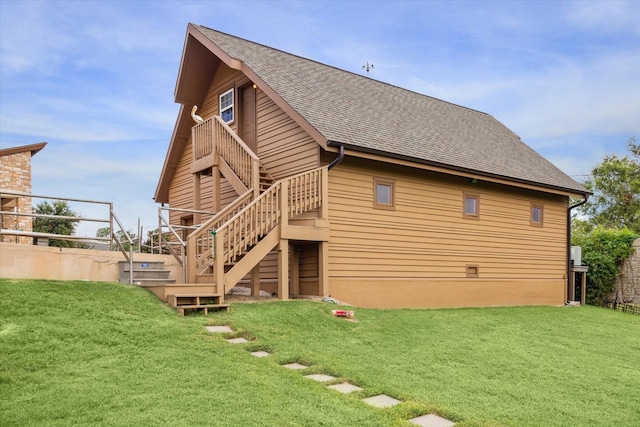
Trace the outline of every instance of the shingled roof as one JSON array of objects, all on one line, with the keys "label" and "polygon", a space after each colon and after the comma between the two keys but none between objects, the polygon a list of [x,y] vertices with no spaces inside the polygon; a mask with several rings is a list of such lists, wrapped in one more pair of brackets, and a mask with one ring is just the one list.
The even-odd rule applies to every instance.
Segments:
[{"label": "shingled roof", "polygon": [[236,37],[201,26],[193,26],[230,57],[240,61],[256,75],[326,139],[327,144],[341,144],[353,150],[362,150],[444,167],[580,193],[588,193],[584,188],[527,145],[515,134],[491,115],[424,95]]}]

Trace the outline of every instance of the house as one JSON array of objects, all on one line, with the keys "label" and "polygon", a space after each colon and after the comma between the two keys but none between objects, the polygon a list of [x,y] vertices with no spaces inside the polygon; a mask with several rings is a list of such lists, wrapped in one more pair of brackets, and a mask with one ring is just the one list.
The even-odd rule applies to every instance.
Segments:
[{"label": "house", "polygon": [[[186,247],[187,283],[207,283],[223,295],[238,283],[277,294],[282,300],[297,295],[330,296],[363,307],[441,307],[527,305],[561,305],[567,300],[569,197],[587,198],[589,192],[521,141],[519,137],[488,114],[436,99],[197,25],[189,24],[175,90],[175,99],[181,106],[154,199],[171,208],[169,221]],[[199,124],[190,116],[193,105],[203,120]]]},{"label": "house", "polygon": [[[46,142],[36,144],[0,149],[0,228],[8,230],[31,232],[32,228],[32,205],[31,197],[18,195],[13,193],[31,194],[31,158],[46,146]],[[28,236],[0,235],[0,242],[28,244],[33,244],[33,238]]]}]

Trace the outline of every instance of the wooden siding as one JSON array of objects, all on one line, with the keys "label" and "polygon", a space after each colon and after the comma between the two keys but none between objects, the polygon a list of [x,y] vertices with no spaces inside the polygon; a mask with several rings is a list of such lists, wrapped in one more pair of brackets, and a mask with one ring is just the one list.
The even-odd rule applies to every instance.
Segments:
[{"label": "wooden siding", "polygon": [[[563,304],[566,267],[566,198],[527,190],[517,190],[504,186],[480,182],[474,185],[468,179],[357,160],[347,160],[331,171],[329,178],[331,236],[329,246],[330,292],[335,297],[357,305],[419,307],[486,305]],[[382,210],[373,207],[373,176],[395,180],[395,208]],[[463,195],[465,190],[480,195],[479,219],[463,218]],[[531,202],[544,206],[544,227],[533,227],[530,222]],[[466,277],[466,265],[478,265],[479,277]],[[483,297],[496,286],[501,289],[494,299]]]},{"label": "wooden siding", "polygon": [[[280,179],[319,167],[319,149],[315,141],[263,92],[257,89],[257,123],[258,155],[263,165],[275,179]],[[237,89],[250,82],[246,76],[238,71],[221,64],[212,80],[204,101],[196,113],[205,118],[219,114],[219,95],[234,86],[235,120],[229,126],[237,133],[239,106]],[[179,166],[171,183],[169,193],[169,206],[176,208],[193,209],[195,205],[193,200],[194,186],[190,168],[193,157],[191,137],[183,153]],[[277,252],[273,251],[260,264],[261,285],[263,290],[274,293],[277,289]],[[202,175],[201,180],[201,210],[213,210],[213,196],[212,177]],[[225,207],[238,196],[226,179],[222,176],[220,193],[221,207]],[[310,291],[317,288],[317,272],[315,278],[304,277],[307,284],[303,289]],[[180,218],[186,213],[172,212],[169,219],[172,224],[180,224]],[[244,286],[248,284],[249,275],[240,283]],[[305,267],[304,272],[308,271],[310,267]],[[311,262],[305,258],[305,264]]]},{"label": "wooden siding", "polygon": [[314,140],[263,92],[259,91],[257,100],[258,104],[257,108],[258,155],[262,163],[274,178],[278,179],[294,175],[319,167],[318,147]]}]

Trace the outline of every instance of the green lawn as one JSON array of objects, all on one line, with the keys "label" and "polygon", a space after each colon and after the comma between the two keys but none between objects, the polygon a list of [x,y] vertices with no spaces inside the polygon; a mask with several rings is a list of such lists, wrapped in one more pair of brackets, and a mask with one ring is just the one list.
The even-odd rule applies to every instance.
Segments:
[{"label": "green lawn", "polygon": [[[465,426],[637,426],[640,415],[640,317],[595,307],[571,308],[536,307],[446,310],[372,310],[355,308],[358,324],[330,316],[334,305],[308,301],[233,304],[230,313],[181,317],[143,289],[117,284],[100,283],[0,280],[0,426],[139,425],[299,426],[407,426],[406,419],[434,411]],[[277,364],[295,361],[311,365],[305,373],[327,373],[363,387],[363,392],[344,396]],[[230,345],[221,336],[205,333],[203,324],[227,324],[252,341],[249,345]],[[390,409],[373,409],[359,399],[382,392],[406,402]],[[261,359],[252,357],[247,350],[268,349],[274,355]]]}]

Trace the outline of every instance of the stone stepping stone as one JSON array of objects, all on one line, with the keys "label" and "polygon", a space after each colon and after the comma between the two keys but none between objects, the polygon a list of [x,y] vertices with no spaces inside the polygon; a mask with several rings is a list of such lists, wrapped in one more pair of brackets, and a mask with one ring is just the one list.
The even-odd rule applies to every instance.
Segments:
[{"label": "stone stepping stone", "polygon": [[438,416],[434,414],[428,414],[409,420],[409,422],[415,425],[425,427],[450,427],[455,425],[455,423],[444,418]]},{"label": "stone stepping stone", "polygon": [[340,392],[346,394],[362,390],[362,388],[355,385],[353,385],[349,383],[340,383],[342,384],[337,384],[328,386],[328,388],[339,391]]},{"label": "stone stepping stone", "polygon": [[244,338],[240,337],[238,338],[227,339],[227,343],[228,342],[232,344],[242,344],[250,342]]},{"label": "stone stepping stone", "polygon": [[289,363],[291,364],[280,365],[282,366],[289,369],[296,370],[300,370],[308,368],[307,366],[297,363]]},{"label": "stone stepping stone", "polygon": [[265,351],[257,351],[255,352],[251,352],[251,354],[252,356],[260,358],[270,356],[270,353],[269,353]]},{"label": "stone stepping stone", "polygon": [[314,374],[310,375],[306,375],[305,378],[311,379],[320,382],[327,382],[337,379],[334,377],[329,375],[319,374]]},{"label": "stone stepping stone", "polygon": [[363,402],[375,407],[381,408],[385,408],[394,406],[403,402],[386,395],[382,394],[379,395],[363,399]]},{"label": "stone stepping stone", "polygon": [[205,326],[208,332],[215,333],[228,333],[233,332],[230,326]]}]

